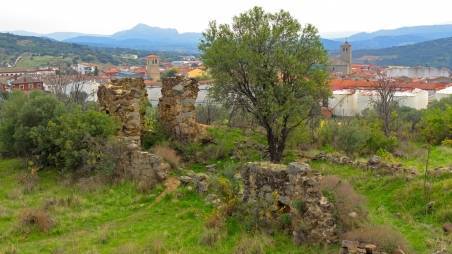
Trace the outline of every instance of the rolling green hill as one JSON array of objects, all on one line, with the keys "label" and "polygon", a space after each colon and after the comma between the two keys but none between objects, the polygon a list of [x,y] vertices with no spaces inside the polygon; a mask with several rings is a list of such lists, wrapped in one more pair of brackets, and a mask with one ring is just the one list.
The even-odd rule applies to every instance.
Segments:
[{"label": "rolling green hill", "polygon": [[[128,55],[136,55],[140,58],[150,53],[148,51],[117,48],[96,48],[70,43],[61,42],[45,38],[29,36],[21,36],[5,33],[0,33],[0,66],[15,65],[16,61],[18,66],[29,67],[34,67],[54,65],[59,62],[67,62],[71,63],[80,62],[89,62],[107,64],[135,64],[140,63],[141,59],[130,59],[123,56]],[[25,64],[21,64],[20,61],[29,61]]]},{"label": "rolling green hill", "polygon": [[383,49],[365,50],[358,50],[354,52],[355,62],[364,63],[370,63],[380,65],[393,65],[416,66],[447,67],[452,69],[452,37],[448,38],[430,41],[420,43],[411,45],[387,48]]}]

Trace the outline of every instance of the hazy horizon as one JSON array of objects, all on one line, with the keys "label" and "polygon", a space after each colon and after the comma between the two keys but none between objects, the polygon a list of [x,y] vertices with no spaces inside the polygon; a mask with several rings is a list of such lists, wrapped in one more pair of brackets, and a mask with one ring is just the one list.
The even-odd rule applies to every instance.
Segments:
[{"label": "hazy horizon", "polygon": [[203,1],[199,0],[185,1],[180,0],[170,1],[153,2],[142,0],[132,0],[118,4],[111,4],[101,1],[95,1],[81,0],[67,4],[56,5],[54,1],[48,0],[35,1],[18,0],[2,3],[2,7],[7,11],[0,16],[0,31],[25,31],[37,33],[70,32],[77,32],[87,34],[109,35],[119,31],[129,29],[137,24],[142,23],[151,26],[176,29],[180,32],[201,32],[207,27],[209,20],[216,20],[221,23],[230,23],[233,16],[245,11],[256,5],[264,7],[268,11],[277,11],[281,9],[288,11],[303,24],[310,23],[316,26],[319,30],[321,35],[327,38],[333,38],[344,37],[357,32],[371,32],[383,29],[391,29],[409,26],[432,25],[448,24],[448,13],[452,6],[452,1],[440,0],[431,0],[427,6],[424,1],[415,0],[408,3],[395,1],[384,0],[374,3],[352,0],[340,2],[336,0],[310,1],[283,0],[279,1],[263,0]]}]

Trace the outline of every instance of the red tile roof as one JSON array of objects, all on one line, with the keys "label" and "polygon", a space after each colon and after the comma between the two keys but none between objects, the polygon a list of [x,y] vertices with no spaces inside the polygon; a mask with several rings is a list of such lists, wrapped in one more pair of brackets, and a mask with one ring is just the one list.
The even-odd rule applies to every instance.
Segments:
[{"label": "red tile roof", "polygon": [[[353,89],[372,89],[377,86],[376,81],[369,80],[363,79],[364,80],[337,79],[333,79],[330,84],[332,90]],[[440,90],[452,85],[452,84],[434,83],[416,82],[410,81],[412,82],[408,82],[394,81],[397,82],[397,87],[403,90],[411,90],[416,88],[424,90]]]}]

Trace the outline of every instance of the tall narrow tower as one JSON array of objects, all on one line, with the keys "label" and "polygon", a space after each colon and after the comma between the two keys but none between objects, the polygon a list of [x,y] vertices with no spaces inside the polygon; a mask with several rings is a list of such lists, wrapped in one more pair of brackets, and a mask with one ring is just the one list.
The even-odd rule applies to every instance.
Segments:
[{"label": "tall narrow tower", "polygon": [[351,73],[352,63],[352,48],[351,44],[346,41],[345,43],[341,45],[341,60],[343,60],[347,65],[347,74],[349,74]]},{"label": "tall narrow tower", "polygon": [[158,56],[154,55],[150,55],[147,57],[146,70],[147,76],[154,81],[160,81],[160,69],[159,64],[160,66],[160,60]]}]

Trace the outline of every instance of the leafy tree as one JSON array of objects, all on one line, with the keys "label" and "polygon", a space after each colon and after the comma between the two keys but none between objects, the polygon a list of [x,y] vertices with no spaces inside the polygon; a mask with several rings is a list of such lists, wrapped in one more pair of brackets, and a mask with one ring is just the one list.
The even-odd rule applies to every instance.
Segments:
[{"label": "leafy tree", "polygon": [[280,162],[289,133],[306,120],[319,112],[320,101],[329,95],[326,72],[318,67],[325,64],[327,60],[326,53],[320,41],[316,28],[311,25],[303,26],[287,12],[267,13],[260,7],[256,7],[235,17],[232,25],[224,24],[217,26],[216,22],[211,22],[209,28],[204,34],[200,46],[203,61],[208,68],[215,82],[212,91],[213,97],[227,106],[238,106],[252,114],[257,121],[266,131],[270,158],[272,162]]},{"label": "leafy tree", "polygon": [[397,113],[402,121],[406,122],[410,124],[410,131],[413,132],[415,131],[417,126],[421,120],[422,114],[422,112],[413,108],[403,106],[398,108]]},{"label": "leafy tree", "polygon": [[161,78],[164,79],[162,78],[175,77],[177,75],[178,71],[178,69],[176,68],[171,68],[165,71],[161,74]]}]

